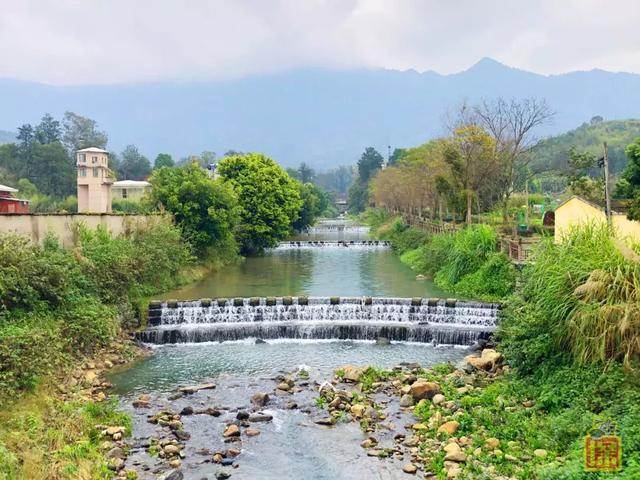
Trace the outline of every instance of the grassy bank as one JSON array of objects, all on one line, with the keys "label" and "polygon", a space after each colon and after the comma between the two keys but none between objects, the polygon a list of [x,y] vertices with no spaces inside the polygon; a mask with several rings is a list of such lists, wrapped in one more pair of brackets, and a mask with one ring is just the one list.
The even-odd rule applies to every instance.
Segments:
[{"label": "grassy bank", "polygon": [[474,225],[454,233],[448,233],[429,235],[423,230],[407,226],[401,217],[389,215],[387,211],[382,209],[370,209],[365,215],[365,221],[370,225],[376,237],[392,241],[394,250],[400,255],[401,261],[411,267],[416,273],[433,279],[438,286],[445,290],[464,297],[495,301],[501,300],[512,293],[515,285],[516,272],[509,259],[502,253],[496,251],[497,234],[492,227],[485,225]]},{"label": "grassy bank", "polygon": [[106,464],[94,426],[110,419],[122,424],[125,420],[96,388],[96,383],[78,377],[78,367],[102,352],[124,348],[127,340],[120,337],[122,330],[134,327],[145,297],[172,288],[198,274],[189,246],[183,242],[179,232],[167,218],[155,217],[131,226],[124,235],[113,237],[102,228],[92,231],[80,225],[75,225],[77,242],[73,248],[65,249],[51,236],[39,246],[17,235],[5,234],[0,237],[0,415],[2,419],[0,433],[0,478],[108,478],[103,468]]},{"label": "grassy bank", "polygon": [[[574,231],[563,244],[557,245],[550,239],[544,241],[536,252],[533,263],[523,270],[521,290],[513,293],[514,271],[495,250],[495,233],[487,226],[478,226],[453,234],[427,236],[408,227],[399,220],[374,212],[368,219],[378,236],[395,241],[402,260],[420,273],[433,276],[438,285],[463,295],[502,300],[505,309],[496,338],[510,370],[492,379],[478,389],[463,393],[450,389],[449,393],[460,412],[461,433],[472,437],[476,446],[483,447],[487,437],[498,438],[498,446],[492,451],[479,450],[477,461],[467,467],[462,478],[495,478],[500,475],[524,479],[549,479],[576,480],[600,478],[640,479],[640,277],[640,246],[630,248],[613,239],[606,228],[583,227]],[[614,475],[584,472],[584,439],[591,429],[604,421],[612,421],[623,444],[623,469]],[[415,412],[425,422],[434,414],[433,408]],[[432,456],[433,468],[441,467],[444,454]],[[544,457],[534,458],[534,449],[545,449]]]}]

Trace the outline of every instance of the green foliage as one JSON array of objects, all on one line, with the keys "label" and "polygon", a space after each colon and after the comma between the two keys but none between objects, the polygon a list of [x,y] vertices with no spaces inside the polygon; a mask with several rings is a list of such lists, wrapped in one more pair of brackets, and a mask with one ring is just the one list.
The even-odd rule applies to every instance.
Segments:
[{"label": "green foliage", "polygon": [[297,185],[302,205],[298,213],[298,217],[293,223],[293,228],[297,231],[304,231],[315,223],[316,219],[322,215],[328,207],[330,202],[330,197],[319,187],[311,183],[303,183],[297,182]]},{"label": "green foliage", "polygon": [[158,169],[164,167],[173,167],[175,166],[175,162],[170,154],[165,153],[161,153],[159,154],[158,154],[154,162],[154,169]]},{"label": "green foliage", "polygon": [[206,172],[194,162],[177,168],[164,167],[154,171],[150,179],[153,187],[150,193],[150,202],[154,205],[161,207],[173,214],[176,222],[181,230],[183,238],[191,244],[199,255],[203,255],[210,249],[226,252],[232,257],[236,249],[235,241],[232,233],[239,219],[238,197],[229,186],[218,180],[211,179]]},{"label": "green foliage", "polygon": [[373,147],[367,147],[361,156],[357,163],[359,180],[360,183],[366,184],[376,173],[382,167],[384,160],[381,154]]},{"label": "green foliage", "polygon": [[108,137],[105,132],[97,130],[97,123],[91,119],[69,111],[65,112],[62,124],[63,128],[63,141],[68,150],[72,153],[80,149],[91,147],[106,148]]},{"label": "green foliage", "polygon": [[599,158],[602,154],[604,141],[608,142],[608,153],[612,173],[617,173],[623,170],[626,164],[625,148],[640,135],[640,120],[633,119],[586,123],[572,131],[540,141],[532,150],[532,161],[531,166],[534,171],[566,171],[569,165],[569,153],[572,148],[595,155]]},{"label": "green foliage", "polygon": [[[522,299],[515,300],[502,324],[500,334],[505,349],[514,363],[525,372],[535,370],[545,358],[569,359],[581,364],[589,363],[606,364],[612,360],[621,361],[631,367],[640,357],[640,265],[632,260],[627,260],[611,238],[607,227],[586,225],[571,231],[561,244],[554,244],[550,240],[542,243],[535,256],[536,260],[526,271]],[[523,355],[523,350],[529,350],[530,356]]]},{"label": "green foliage", "polygon": [[[510,261],[504,254],[496,252],[496,232],[487,225],[474,225],[454,233],[437,234],[430,237],[418,235],[414,233],[405,233],[406,236],[413,240],[413,245],[423,242],[421,246],[406,251],[401,256],[401,260],[417,272],[434,277],[437,285],[444,289],[467,297],[493,300],[502,299],[512,293],[515,285],[516,273]],[[405,231],[411,232],[412,228]]]},{"label": "green foliage", "polygon": [[628,165],[622,173],[621,179],[618,184],[616,193],[620,196],[632,199],[632,201],[627,216],[631,220],[640,220],[640,137],[627,146],[626,153],[628,160]]},{"label": "green foliage", "polygon": [[42,246],[34,244],[17,235],[7,234],[0,236],[0,366],[0,402],[20,392],[38,387],[40,379],[67,366],[72,359],[106,345],[118,333],[118,306],[136,302],[142,297],[175,286],[181,277],[180,270],[191,262],[188,246],[182,242],[179,231],[164,217],[130,225],[126,234],[112,238],[103,227],[92,232],[81,225],[77,226],[78,245],[72,250],[61,249],[54,237],[48,237]]},{"label": "green foliage", "polygon": [[142,202],[124,199],[114,199],[112,202],[112,211],[117,213],[136,214],[143,214],[148,213],[149,209],[148,206],[143,203]]},{"label": "green foliage", "polygon": [[151,172],[151,166],[149,161],[145,156],[140,153],[135,145],[129,145],[121,152],[119,163],[117,167],[118,178],[122,180],[144,180]]},{"label": "green foliage", "polygon": [[224,180],[225,185],[229,185],[236,193],[240,207],[240,222],[235,232],[243,253],[258,253],[267,248],[273,247],[290,233],[303,203],[295,181],[273,160],[261,154],[253,153],[241,156],[231,156],[224,159],[218,164],[218,171]]}]

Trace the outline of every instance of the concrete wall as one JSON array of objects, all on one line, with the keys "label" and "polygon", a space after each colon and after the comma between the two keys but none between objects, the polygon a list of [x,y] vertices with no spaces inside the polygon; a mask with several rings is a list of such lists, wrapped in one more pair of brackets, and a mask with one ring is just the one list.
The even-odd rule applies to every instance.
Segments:
[{"label": "concrete wall", "polygon": [[11,232],[16,233],[30,237],[35,242],[42,242],[49,231],[57,236],[63,246],[69,247],[74,245],[73,225],[78,222],[84,223],[87,227],[94,229],[101,224],[114,235],[118,235],[140,222],[146,223],[160,216],[156,215],[125,215],[103,214],[9,214],[0,216],[0,232],[4,233]]},{"label": "concrete wall", "polygon": [[[606,216],[603,210],[574,196],[555,210],[555,242],[558,243],[565,237],[572,227],[583,224],[602,224],[606,223]],[[612,224],[618,238],[628,240],[632,243],[640,243],[640,222],[628,220],[625,214],[612,214]]]}]

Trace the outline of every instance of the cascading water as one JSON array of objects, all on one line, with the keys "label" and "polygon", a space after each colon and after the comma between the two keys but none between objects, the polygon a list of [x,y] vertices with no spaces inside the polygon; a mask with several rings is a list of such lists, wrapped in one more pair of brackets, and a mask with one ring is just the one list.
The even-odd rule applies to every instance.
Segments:
[{"label": "cascading water", "polygon": [[346,249],[344,248],[359,249],[383,249],[391,247],[391,241],[377,240],[350,241],[346,240],[338,241],[297,241],[281,242],[274,250],[291,250],[315,248],[323,248],[327,249],[331,248]]},{"label": "cascading water", "polygon": [[456,300],[358,297],[269,297],[187,301],[152,302],[149,309],[149,328],[137,334],[139,340],[154,344],[233,341],[249,338],[272,339],[312,339],[375,340],[382,336],[392,341],[405,341],[442,344],[467,345],[481,338],[486,338],[496,328],[500,305]]}]

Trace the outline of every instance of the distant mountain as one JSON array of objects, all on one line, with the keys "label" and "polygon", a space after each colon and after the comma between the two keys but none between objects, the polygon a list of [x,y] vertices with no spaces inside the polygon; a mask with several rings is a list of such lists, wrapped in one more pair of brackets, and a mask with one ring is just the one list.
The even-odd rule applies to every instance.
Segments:
[{"label": "distant mountain", "polygon": [[0,130],[0,144],[14,142],[16,138],[16,134],[13,132],[6,131],[2,130]]},{"label": "distant mountain", "polygon": [[110,137],[109,148],[120,152],[129,143],[136,144],[149,158],[166,151],[177,157],[206,150],[264,151],[289,167],[304,161],[318,168],[355,162],[365,147],[373,146],[386,155],[387,147],[414,146],[443,133],[442,120],[446,111],[465,99],[535,96],[546,98],[557,113],[554,122],[539,133],[543,136],[564,132],[598,115],[608,119],[640,117],[640,75],[608,72],[598,70],[546,76],[511,68],[490,59],[484,59],[467,70],[457,74],[443,75],[433,72],[352,69],[348,70],[299,70],[269,75],[258,75],[235,80],[192,83],[150,83],[123,85],[58,87],[12,80],[0,80],[0,128],[10,130],[25,122],[36,122],[45,111],[60,118],[66,109],[96,119]]},{"label": "distant mountain", "polygon": [[578,128],[557,136],[548,138],[540,142],[533,150],[534,159],[532,165],[537,170],[565,170],[568,165],[569,152],[573,146],[579,151],[589,151],[600,157],[603,153],[603,142],[606,141],[608,145],[608,155],[612,173],[620,172],[627,164],[625,150],[628,145],[640,137],[640,120],[636,119],[608,121],[602,121],[598,118],[594,118],[590,123],[585,123]]}]

